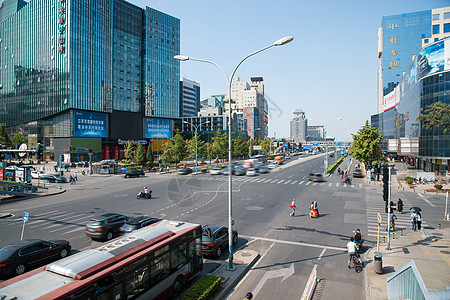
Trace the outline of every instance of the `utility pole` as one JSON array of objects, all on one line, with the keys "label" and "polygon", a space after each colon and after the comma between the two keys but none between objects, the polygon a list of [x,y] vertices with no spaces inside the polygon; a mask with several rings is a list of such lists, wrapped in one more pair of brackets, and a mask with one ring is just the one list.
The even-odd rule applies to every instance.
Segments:
[{"label": "utility pole", "polygon": [[389,180],[388,187],[389,185],[388,192],[388,215],[387,224],[388,228],[387,232],[388,232],[387,246],[386,250],[391,250],[390,245],[390,234],[391,220],[390,215],[391,217],[391,212],[392,208],[390,204],[391,202],[391,166],[388,167],[389,172],[388,175]]}]

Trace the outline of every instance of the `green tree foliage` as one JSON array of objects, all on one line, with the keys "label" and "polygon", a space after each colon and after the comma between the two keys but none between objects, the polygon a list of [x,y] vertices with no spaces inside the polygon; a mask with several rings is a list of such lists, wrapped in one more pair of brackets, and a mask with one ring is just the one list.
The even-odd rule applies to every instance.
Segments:
[{"label": "green tree foliage", "polygon": [[154,159],[153,152],[150,144],[149,146],[148,144],[146,156],[147,162],[150,166],[153,166]]},{"label": "green tree foliage", "polygon": [[129,163],[133,160],[134,154],[134,146],[130,143],[132,142],[128,141],[124,148],[124,154],[126,162]]},{"label": "green tree foliage", "polygon": [[228,151],[228,136],[227,132],[221,133],[217,131],[212,139],[212,147],[214,155],[214,157],[224,158],[227,157]]},{"label": "green tree foliage", "polygon": [[186,157],[187,153],[186,143],[180,133],[178,133],[170,140],[171,142],[171,148],[173,161],[176,165],[177,164],[183,159]]},{"label": "green tree foliage", "polygon": [[211,159],[215,157],[214,154],[213,146],[212,143],[206,143],[205,150],[205,156],[209,159],[209,163],[211,166]]},{"label": "green tree foliage", "polygon": [[0,144],[2,144],[6,146],[7,147],[12,147],[13,145],[13,144],[7,132],[4,124],[0,124]]},{"label": "green tree foliage", "polygon": [[246,155],[248,151],[247,144],[246,140],[241,136],[236,137],[238,138],[232,140],[232,153],[233,157],[237,157],[239,158],[242,156]]},{"label": "green tree foliage", "polygon": [[138,144],[136,150],[136,155],[134,160],[137,164],[141,165],[145,165],[146,163],[146,154],[144,148],[142,144]]},{"label": "green tree foliage", "polygon": [[18,133],[11,139],[11,141],[13,146],[20,145],[24,143],[25,143],[25,141],[23,137],[23,136]]},{"label": "green tree foliage", "polygon": [[175,160],[172,149],[172,142],[173,141],[169,140],[161,146],[162,152],[160,159],[162,160],[162,162],[166,164],[175,162]]},{"label": "green tree foliage", "polygon": [[262,141],[261,140],[262,151],[265,153],[269,153],[271,149],[271,147],[272,141],[270,139],[266,138]]},{"label": "green tree foliage", "polygon": [[365,125],[359,130],[357,134],[352,134],[353,138],[353,143],[349,150],[356,159],[363,163],[366,163],[370,160],[374,161],[381,160],[382,156],[380,145],[383,135],[380,135],[378,129],[376,129],[366,121]]},{"label": "green tree foliage", "polygon": [[422,122],[422,127],[429,130],[433,130],[435,128],[442,128],[444,132],[450,131],[450,105],[445,104],[440,101],[434,103],[427,106],[423,114],[419,114],[416,120]]}]

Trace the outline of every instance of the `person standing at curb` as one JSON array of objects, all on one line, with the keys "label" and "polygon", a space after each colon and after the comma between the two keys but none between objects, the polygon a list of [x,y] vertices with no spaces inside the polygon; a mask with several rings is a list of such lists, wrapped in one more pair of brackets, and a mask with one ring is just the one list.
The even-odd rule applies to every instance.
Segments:
[{"label": "person standing at curb", "polygon": [[294,198],[290,205],[290,207],[292,210],[290,214],[291,217],[294,217],[295,216],[295,212],[296,206],[295,200]]},{"label": "person standing at curb", "polygon": [[410,218],[412,223],[412,231],[416,231],[417,225],[417,216],[416,211],[413,211],[411,214]]},{"label": "person standing at curb", "polygon": [[402,198],[399,198],[397,204],[397,208],[398,212],[402,214],[403,210],[403,203],[401,199]]},{"label": "person standing at curb", "polygon": [[420,212],[417,212],[417,219],[416,217],[417,225],[417,230],[419,230],[420,232],[421,228],[422,220],[423,220]]}]

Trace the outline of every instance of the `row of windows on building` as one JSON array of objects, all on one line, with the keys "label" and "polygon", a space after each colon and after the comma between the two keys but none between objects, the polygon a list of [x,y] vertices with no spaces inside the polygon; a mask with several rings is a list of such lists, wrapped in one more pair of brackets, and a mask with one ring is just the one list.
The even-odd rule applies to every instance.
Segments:
[{"label": "row of windows on building", "polygon": [[[436,24],[432,26],[432,33],[435,34],[439,34],[440,32],[440,24]],[[450,23],[444,23],[443,26],[443,33],[449,33],[450,31]]]}]

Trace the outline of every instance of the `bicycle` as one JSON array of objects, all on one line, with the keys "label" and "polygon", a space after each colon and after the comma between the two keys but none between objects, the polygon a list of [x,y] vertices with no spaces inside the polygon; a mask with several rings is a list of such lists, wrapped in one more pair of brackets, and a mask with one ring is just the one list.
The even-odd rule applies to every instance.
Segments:
[{"label": "bicycle", "polygon": [[356,256],[358,255],[352,254],[352,262],[356,273],[358,273],[362,271],[363,267],[361,263],[359,262],[359,258]]}]

